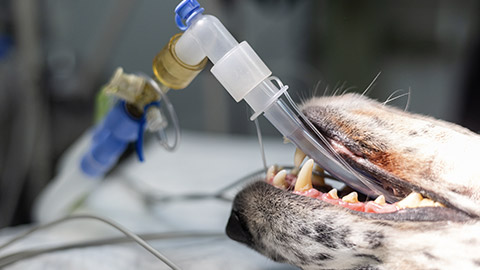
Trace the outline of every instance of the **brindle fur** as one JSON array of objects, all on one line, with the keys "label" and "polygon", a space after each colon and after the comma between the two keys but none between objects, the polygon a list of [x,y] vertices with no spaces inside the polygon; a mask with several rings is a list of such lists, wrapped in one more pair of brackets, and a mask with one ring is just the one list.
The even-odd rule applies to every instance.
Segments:
[{"label": "brindle fur", "polygon": [[302,112],[329,138],[343,146],[334,149],[354,167],[365,171],[396,186],[412,189],[443,202],[452,208],[425,208],[410,210],[403,210],[393,214],[366,214],[331,205],[322,201],[297,195],[276,188],[263,182],[254,183],[240,192],[235,199],[227,231],[229,236],[248,245],[259,252],[277,261],[289,263],[305,269],[353,269],[357,270],[434,269],[480,269],[480,172],[477,155],[480,151],[480,137],[466,129],[453,124],[427,117],[408,113],[355,94],[349,94],[341,96],[314,98],[302,104]]}]

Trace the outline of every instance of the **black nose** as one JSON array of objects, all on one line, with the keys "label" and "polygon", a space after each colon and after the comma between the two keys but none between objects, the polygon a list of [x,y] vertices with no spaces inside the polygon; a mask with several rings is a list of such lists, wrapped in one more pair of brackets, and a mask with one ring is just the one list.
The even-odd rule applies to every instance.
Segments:
[{"label": "black nose", "polygon": [[233,210],[232,209],[231,214],[226,227],[226,232],[227,236],[233,240],[249,245],[252,245],[252,237],[244,221],[241,216],[237,211]]}]

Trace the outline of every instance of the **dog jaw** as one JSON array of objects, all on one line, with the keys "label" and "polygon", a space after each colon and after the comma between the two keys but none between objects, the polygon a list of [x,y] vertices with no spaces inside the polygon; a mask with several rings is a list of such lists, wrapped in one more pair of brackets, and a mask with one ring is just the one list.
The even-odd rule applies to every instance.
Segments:
[{"label": "dog jaw", "polygon": [[360,159],[353,160],[347,156],[344,156],[350,164],[358,169],[369,171],[381,178],[390,179],[410,185],[422,193],[475,216],[480,216],[480,168],[477,157],[480,152],[480,136],[460,126],[433,118],[409,113],[377,102],[356,94],[349,94],[341,96],[313,98],[302,105],[301,109],[310,121],[324,134],[340,143]]}]

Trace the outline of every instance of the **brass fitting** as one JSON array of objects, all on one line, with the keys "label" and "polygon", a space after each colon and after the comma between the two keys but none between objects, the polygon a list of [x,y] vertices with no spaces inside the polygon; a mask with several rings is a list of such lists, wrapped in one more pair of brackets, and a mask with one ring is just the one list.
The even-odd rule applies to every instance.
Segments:
[{"label": "brass fitting", "polygon": [[193,66],[183,63],[177,56],[175,52],[175,44],[182,34],[183,33],[178,33],[171,38],[169,42],[155,57],[153,61],[153,71],[157,79],[166,86],[173,89],[182,89],[188,86],[191,82],[205,66],[207,62],[207,58],[205,58],[198,64]]},{"label": "brass fitting", "polygon": [[[104,93],[108,95],[112,95],[120,98],[126,101],[129,107],[129,112],[135,115],[143,113],[143,108],[148,104],[154,101],[160,100],[161,97],[159,93],[148,84],[142,76],[124,73],[122,68],[117,68],[109,83],[103,88]],[[133,107],[136,108],[134,113]],[[161,89],[162,91],[166,91],[165,89]]]}]

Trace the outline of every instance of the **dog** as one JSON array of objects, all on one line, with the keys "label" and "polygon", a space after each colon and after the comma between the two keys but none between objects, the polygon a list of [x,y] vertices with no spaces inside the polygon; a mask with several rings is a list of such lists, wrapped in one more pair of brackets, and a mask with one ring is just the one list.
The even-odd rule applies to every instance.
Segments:
[{"label": "dog", "polygon": [[313,161],[306,161],[298,175],[272,168],[267,179],[250,184],[236,195],[226,230],[229,237],[244,244],[277,262],[287,263],[305,269],[380,270],[413,269],[480,269],[480,156],[480,136],[463,127],[426,116],[406,112],[358,94],[345,94],[339,96],[315,97],[303,103],[300,108],[303,113],[326,139],[333,150],[355,170],[368,176],[382,185],[389,194],[404,199],[393,203],[387,203],[383,195],[366,202],[358,202],[358,197],[366,198],[357,192],[353,192],[340,199],[336,189],[322,191],[326,184],[312,181]]}]

